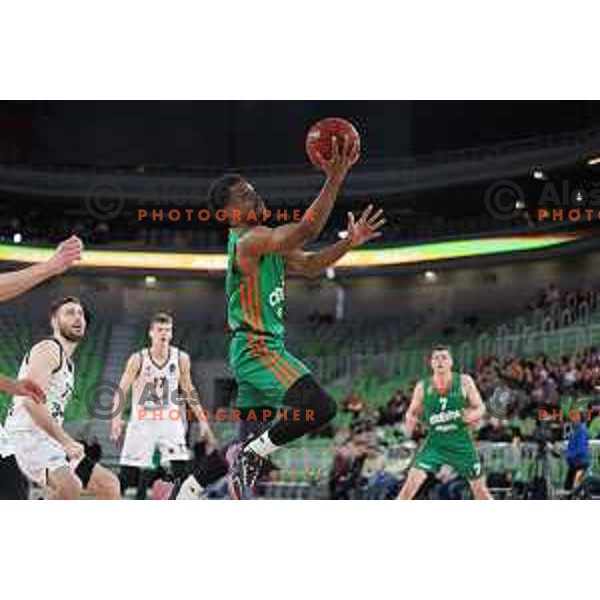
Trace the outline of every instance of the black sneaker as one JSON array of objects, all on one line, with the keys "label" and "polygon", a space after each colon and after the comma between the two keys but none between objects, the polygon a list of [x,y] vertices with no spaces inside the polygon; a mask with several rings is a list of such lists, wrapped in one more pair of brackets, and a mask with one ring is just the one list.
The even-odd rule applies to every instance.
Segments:
[{"label": "black sneaker", "polygon": [[231,485],[235,491],[235,496],[240,499],[244,498],[249,499],[251,489],[255,484],[268,460],[260,456],[250,449],[246,447],[237,456],[231,468],[230,475]]}]

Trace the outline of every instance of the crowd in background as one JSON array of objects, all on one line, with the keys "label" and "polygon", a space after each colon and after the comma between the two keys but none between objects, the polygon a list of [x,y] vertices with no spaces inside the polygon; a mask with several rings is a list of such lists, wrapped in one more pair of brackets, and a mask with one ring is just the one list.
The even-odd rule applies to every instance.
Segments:
[{"label": "crowd in background", "polygon": [[[477,441],[518,443],[531,442],[544,449],[547,443],[567,441],[564,456],[568,469],[565,490],[573,487],[577,474],[589,466],[590,458],[588,446],[589,439],[600,437],[600,348],[591,347],[554,358],[543,354],[529,358],[508,355],[479,357],[470,373],[476,382],[487,408],[486,415],[473,435]],[[334,497],[346,498],[354,490],[374,485],[365,474],[364,465],[370,456],[380,456],[389,438],[381,433],[386,430],[396,430],[399,439],[405,439],[405,418],[411,399],[415,381],[405,389],[397,389],[384,406],[372,407],[367,398],[353,391],[342,402],[342,410],[351,416],[353,424],[338,443],[330,481],[331,492]],[[549,316],[564,310],[578,310],[583,303],[594,309],[597,302],[596,293],[589,291],[565,292],[552,283],[528,306],[532,310],[541,310]],[[460,497],[466,490],[453,474],[444,469],[433,482],[438,497]],[[580,411],[581,421],[570,422],[569,412],[573,407]],[[411,438],[418,443],[425,433],[419,425]],[[384,483],[391,490],[397,487],[388,480]],[[499,389],[509,393],[500,396]]]},{"label": "crowd in background", "polygon": [[[196,203],[190,207],[166,203],[162,204],[151,200],[130,203],[125,209],[119,208],[119,198],[103,200],[95,205],[95,199],[86,199],[90,207],[81,200],[77,204],[55,201],[55,210],[49,211],[46,204],[29,203],[24,211],[24,204],[0,201],[0,242],[9,243],[13,241],[15,234],[20,234],[24,242],[40,244],[54,244],[64,238],[65,230],[78,234],[90,245],[135,245],[158,246],[175,250],[192,247],[196,249],[212,251],[221,250],[225,243],[222,228],[218,223],[195,220]],[[384,239],[371,243],[413,243],[423,241],[439,240],[441,235],[446,238],[461,237],[524,226],[522,220],[498,221],[485,212],[459,217],[406,209],[386,212],[387,223]],[[347,227],[347,211],[334,212],[322,236],[321,242],[330,243],[337,241],[338,232]],[[177,222],[168,217],[169,210],[178,209],[182,215]],[[150,218],[152,211],[162,209],[162,220],[154,220]],[[149,212],[146,217],[140,218],[138,209],[144,209]],[[183,211],[187,208],[195,209],[193,218]]]}]

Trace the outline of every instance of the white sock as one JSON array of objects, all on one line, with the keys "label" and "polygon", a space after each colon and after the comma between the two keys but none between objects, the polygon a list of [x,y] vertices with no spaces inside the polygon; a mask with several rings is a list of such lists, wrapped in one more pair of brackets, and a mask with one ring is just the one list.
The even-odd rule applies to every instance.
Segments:
[{"label": "white sock", "polygon": [[187,479],[183,483],[177,495],[176,500],[198,500],[202,495],[205,489],[201,486],[193,475],[189,475]]},{"label": "white sock", "polygon": [[246,447],[250,449],[256,454],[264,458],[280,448],[280,446],[275,445],[270,439],[268,430],[257,438],[249,443]]}]

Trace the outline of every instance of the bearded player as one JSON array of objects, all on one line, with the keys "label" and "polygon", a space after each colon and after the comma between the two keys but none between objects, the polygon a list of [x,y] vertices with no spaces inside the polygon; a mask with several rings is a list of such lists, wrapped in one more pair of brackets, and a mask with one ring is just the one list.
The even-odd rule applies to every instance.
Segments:
[{"label": "bearded player", "polygon": [[[0,301],[6,301],[14,298],[28,291],[40,283],[65,271],[73,264],[81,259],[82,243],[76,236],[72,236],[60,244],[51,258],[42,263],[9,273],[0,274]],[[0,499],[27,499],[29,490],[28,482],[18,467],[14,454],[14,450],[11,440],[0,423]],[[39,386],[29,379],[14,380],[0,376],[0,391],[13,395],[26,396],[39,403],[45,402],[45,394]]]},{"label": "bearded player", "polygon": [[472,378],[468,375],[452,371],[453,362],[450,349],[440,346],[433,349],[431,360],[432,376],[418,382],[413,393],[413,398],[406,415],[406,425],[409,432],[413,431],[420,418],[428,429],[426,440],[416,455],[406,480],[399,494],[399,499],[406,500],[413,498],[427,478],[428,473],[435,474],[444,465],[448,465],[459,475],[468,480],[475,499],[487,500],[492,499],[481,472],[481,463],[470,430],[480,422],[485,412],[485,408],[479,392]]},{"label": "bearded player", "polygon": [[[245,496],[268,461],[268,456],[283,446],[330,421],[336,413],[336,404],[315,380],[306,366],[285,349],[284,340],[285,277],[289,272],[314,277],[336,262],[350,250],[380,235],[379,229],[383,226],[382,210],[374,213],[372,207],[368,207],[356,223],[352,215],[348,214],[348,235],[342,240],[317,252],[305,252],[302,247],[319,236],[328,219],[343,182],[357,155],[352,143],[346,137],[342,140],[334,139],[331,159],[327,161],[320,157],[327,178],[318,196],[300,220],[275,227],[262,226],[266,207],[250,182],[240,175],[227,175],[214,182],[209,193],[211,203],[226,213],[230,228],[228,247],[228,265],[226,287],[228,302],[228,321],[232,336],[230,347],[230,364],[238,385],[238,406],[243,418],[250,410],[258,408],[271,410],[286,409],[295,410],[300,419],[274,419],[267,429],[244,446],[235,460],[231,472],[237,497]],[[182,488],[179,498],[186,497],[186,489],[201,493],[203,488],[214,479],[209,468],[194,471]]]},{"label": "bearded player", "polygon": [[55,499],[78,499],[83,488],[99,499],[116,499],[120,497],[118,480],[113,474],[86,454],[84,446],[72,438],[63,427],[64,412],[74,390],[74,365],[72,359],[73,353],[85,334],[86,318],[83,304],[76,297],[67,297],[51,305],[51,318],[52,336],[35,344],[22,360],[18,378],[31,379],[46,395],[46,404],[38,404],[29,397],[17,395],[13,398],[13,405],[6,423],[6,429],[11,439],[19,468],[32,481],[43,487]]}]

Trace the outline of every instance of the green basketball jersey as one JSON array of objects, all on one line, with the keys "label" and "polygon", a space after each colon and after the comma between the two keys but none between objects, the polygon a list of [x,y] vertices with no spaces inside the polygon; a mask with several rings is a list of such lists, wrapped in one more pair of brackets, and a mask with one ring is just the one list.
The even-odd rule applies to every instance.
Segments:
[{"label": "green basketball jersey", "polygon": [[228,248],[228,261],[226,281],[226,290],[228,306],[227,311],[229,328],[233,333],[242,332],[253,332],[259,334],[267,334],[278,337],[283,337],[285,330],[284,324],[285,308],[285,260],[280,254],[267,254],[262,256],[257,270],[250,276],[244,275],[240,270],[236,258],[236,245],[241,236],[245,234],[247,230],[232,229],[229,233]]},{"label": "green basketball jersey", "polygon": [[430,435],[446,434],[458,432],[465,433],[469,430],[463,419],[463,412],[467,405],[463,392],[460,373],[453,372],[449,389],[443,394],[435,388],[432,376],[423,380],[424,391],[423,406],[423,421],[428,427]]},{"label": "green basketball jersey", "polygon": [[467,405],[467,401],[463,394],[460,373],[453,373],[448,391],[440,392],[433,386],[433,377],[429,377],[423,380],[424,391],[423,408],[423,420],[429,430],[427,438],[415,456],[413,463],[413,467],[429,472],[435,473],[444,465],[450,466],[459,475],[469,480],[478,479],[481,475],[482,469],[480,459],[474,444],[470,430],[463,420],[463,412]]}]

